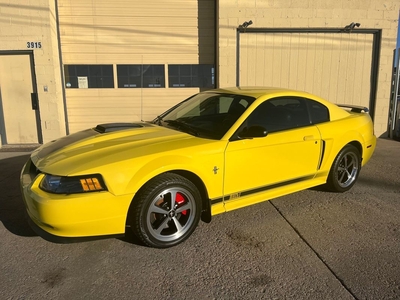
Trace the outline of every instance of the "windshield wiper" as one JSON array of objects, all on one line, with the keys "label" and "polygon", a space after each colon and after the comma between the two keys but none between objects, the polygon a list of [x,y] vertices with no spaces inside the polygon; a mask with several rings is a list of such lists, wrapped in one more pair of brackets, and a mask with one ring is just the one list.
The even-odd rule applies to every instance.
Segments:
[{"label": "windshield wiper", "polygon": [[162,126],[162,124],[163,120],[161,116],[157,116],[152,122],[154,124],[158,124],[156,125]]},{"label": "windshield wiper", "polygon": [[198,132],[190,125],[182,121],[178,120],[164,120],[162,121],[173,127],[180,129],[185,132],[189,134],[191,134],[195,136],[199,136]]}]

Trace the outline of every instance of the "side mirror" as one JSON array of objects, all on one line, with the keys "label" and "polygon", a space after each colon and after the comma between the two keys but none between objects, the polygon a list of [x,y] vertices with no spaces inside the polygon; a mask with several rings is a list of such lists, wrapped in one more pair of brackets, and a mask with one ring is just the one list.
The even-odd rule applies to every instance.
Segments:
[{"label": "side mirror", "polygon": [[267,131],[264,127],[260,126],[252,126],[248,128],[244,128],[239,134],[239,137],[243,139],[246,139],[259,138],[267,136],[268,132]]}]

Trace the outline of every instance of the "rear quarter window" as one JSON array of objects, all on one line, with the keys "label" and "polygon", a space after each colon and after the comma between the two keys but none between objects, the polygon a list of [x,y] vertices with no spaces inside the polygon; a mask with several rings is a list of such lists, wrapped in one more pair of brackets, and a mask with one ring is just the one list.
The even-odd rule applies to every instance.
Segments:
[{"label": "rear quarter window", "polygon": [[329,111],[327,107],[320,103],[312,100],[307,101],[311,119],[312,124],[316,124],[330,121]]}]

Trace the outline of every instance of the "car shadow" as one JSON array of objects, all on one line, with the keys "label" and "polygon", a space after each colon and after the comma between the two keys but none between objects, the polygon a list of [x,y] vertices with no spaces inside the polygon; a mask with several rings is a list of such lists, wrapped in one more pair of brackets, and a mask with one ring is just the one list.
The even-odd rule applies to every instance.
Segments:
[{"label": "car shadow", "polygon": [[38,235],[31,229],[27,220],[27,215],[21,194],[19,181],[21,169],[29,157],[29,153],[8,158],[0,159],[0,222],[2,222],[5,228],[15,235],[29,237]]},{"label": "car shadow", "polygon": [[145,246],[146,248],[146,245],[142,243],[140,239],[136,237],[132,231],[129,227],[127,227],[125,233],[126,234],[122,237],[118,238],[120,241],[126,242],[126,243],[135,245],[140,246]]},{"label": "car shadow", "polygon": [[327,185],[320,185],[318,186],[317,186],[309,188],[309,190],[317,191],[322,192],[333,193],[333,192],[329,190],[326,186]]}]

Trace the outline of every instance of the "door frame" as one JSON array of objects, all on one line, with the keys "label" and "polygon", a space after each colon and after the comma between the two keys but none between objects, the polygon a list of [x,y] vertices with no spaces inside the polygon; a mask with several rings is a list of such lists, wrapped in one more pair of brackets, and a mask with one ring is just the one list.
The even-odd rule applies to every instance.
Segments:
[{"label": "door frame", "polygon": [[388,126],[388,130],[389,138],[394,139],[400,139],[399,132],[398,133],[400,124],[398,124],[400,116],[399,111],[400,107],[398,99],[400,95],[399,91],[400,87],[400,74],[399,70],[400,66],[400,48],[398,48],[393,50],[393,70],[391,80],[391,88],[389,106]]},{"label": "door frame", "polygon": [[373,34],[371,65],[371,72],[370,76],[371,80],[369,106],[369,113],[373,121],[374,120],[375,114],[377,93],[380,56],[382,36],[382,29],[359,29],[361,28],[352,29],[340,28],[266,28],[244,27],[241,24],[237,29],[236,61],[236,85],[240,86],[240,34],[251,33],[342,33]]},{"label": "door frame", "polygon": [[[36,94],[37,100],[37,109],[35,109],[35,115],[37,132],[37,136],[38,144],[43,144],[43,140],[41,123],[40,114],[40,101],[38,95],[37,83],[36,76],[33,50],[0,50],[0,56],[15,55],[29,55],[31,73],[32,85],[32,93]],[[7,144],[7,138],[5,130],[4,114],[1,96],[0,93],[0,124],[1,126],[0,130],[1,140],[1,144],[3,145]]]}]

